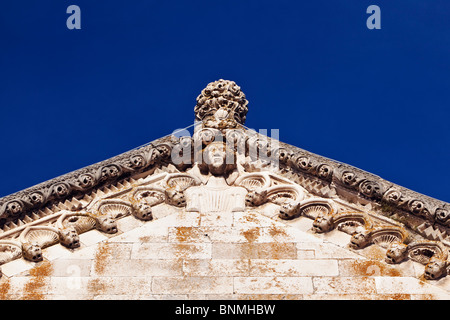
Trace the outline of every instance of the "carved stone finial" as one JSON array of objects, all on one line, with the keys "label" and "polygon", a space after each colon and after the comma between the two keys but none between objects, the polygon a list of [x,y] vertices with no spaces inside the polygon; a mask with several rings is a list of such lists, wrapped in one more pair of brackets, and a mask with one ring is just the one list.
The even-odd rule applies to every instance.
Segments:
[{"label": "carved stone finial", "polygon": [[197,98],[197,103],[194,109],[196,121],[202,121],[204,127],[220,129],[226,129],[235,128],[245,123],[246,115],[248,111],[247,102],[245,95],[240,89],[240,88],[235,82],[221,79],[217,81],[209,83],[206,88],[202,90],[201,94]]}]

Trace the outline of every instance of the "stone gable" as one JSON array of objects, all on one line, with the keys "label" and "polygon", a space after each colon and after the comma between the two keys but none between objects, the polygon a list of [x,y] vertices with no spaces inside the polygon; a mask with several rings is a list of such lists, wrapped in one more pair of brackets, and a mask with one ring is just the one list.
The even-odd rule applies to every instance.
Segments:
[{"label": "stone gable", "polygon": [[0,259],[2,274],[0,281],[1,299],[276,299],[448,299],[450,287],[448,253],[449,205],[403,188],[364,171],[308,152],[254,132],[244,126],[249,103],[235,82],[220,80],[208,85],[198,98],[195,109],[197,125],[193,137],[164,137],[140,148],[46,182],[0,200]]}]

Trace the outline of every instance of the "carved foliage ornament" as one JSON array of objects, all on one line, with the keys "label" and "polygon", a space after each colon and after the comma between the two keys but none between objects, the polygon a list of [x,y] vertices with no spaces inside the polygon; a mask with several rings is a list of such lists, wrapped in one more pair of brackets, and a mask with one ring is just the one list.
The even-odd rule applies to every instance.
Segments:
[{"label": "carved foliage ornament", "polygon": [[248,102],[244,94],[235,82],[221,79],[217,81],[209,83],[206,88],[202,90],[201,94],[197,98],[197,103],[194,109],[196,121],[202,121],[204,126],[217,129],[234,128],[241,124],[245,124],[246,115],[248,111]]}]

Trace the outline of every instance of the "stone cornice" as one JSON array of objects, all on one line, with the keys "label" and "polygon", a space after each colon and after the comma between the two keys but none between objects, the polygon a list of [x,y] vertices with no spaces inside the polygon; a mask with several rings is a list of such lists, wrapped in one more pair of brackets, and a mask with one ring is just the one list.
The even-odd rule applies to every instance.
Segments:
[{"label": "stone cornice", "polygon": [[[198,97],[194,111],[196,121],[202,124],[201,128],[195,127],[194,138],[185,137],[178,139],[172,136],[166,136],[147,145],[95,164],[58,177],[0,199],[0,228],[9,222],[20,220],[39,209],[75,198],[79,198],[91,191],[156,168],[171,164],[183,171],[192,166],[192,161],[197,162],[200,149],[216,140],[236,142],[237,154],[245,153],[245,165],[252,166],[261,159],[255,159],[255,152],[265,154],[277,163],[279,174],[287,177],[298,176],[297,183],[311,181],[330,191],[328,198],[332,194],[346,201],[365,204],[372,203],[390,216],[395,216],[400,219],[427,221],[431,227],[440,226],[447,229],[450,225],[450,204],[413,191],[390,182],[358,168],[323,157],[294,146],[286,144],[259,134],[255,135],[253,131],[243,129],[248,109],[248,102],[240,87],[231,81],[221,79],[209,84]],[[180,153],[188,155],[175,163],[172,156]],[[418,224],[409,224],[414,229]],[[309,191],[315,193],[313,186]]]},{"label": "stone cornice", "polygon": [[357,199],[373,202],[380,205],[384,210],[395,211],[400,211],[414,216],[421,217],[429,221],[446,227],[450,227],[450,204],[446,202],[433,198],[411,190],[388,181],[378,176],[350,165],[339,162],[326,158],[291,145],[285,144],[280,142],[280,146],[286,150],[287,154],[280,161],[283,165],[295,171],[316,177],[325,183],[336,188],[339,196],[347,199],[353,202]]},{"label": "stone cornice", "polygon": [[6,222],[18,220],[22,218],[31,212],[56,203],[62,202],[74,197],[81,197],[88,192],[96,188],[108,185],[131,175],[151,169],[155,164],[170,161],[170,153],[172,146],[171,137],[164,137],[153,141],[145,146],[123,153],[119,155],[83,168],[60,176],[15,193],[11,194],[0,199],[0,226],[3,226]]},{"label": "stone cornice", "polygon": [[[431,223],[449,227],[450,204],[413,191],[385,180],[378,176],[352,166],[320,156],[297,147],[277,141],[278,149],[270,151],[272,155],[276,154],[279,160],[281,174],[296,174],[314,179],[331,188],[335,189],[338,197],[351,202],[373,203],[392,213],[398,212],[427,220]],[[47,181],[16,193],[0,198],[0,216],[2,226],[5,222],[18,220],[31,212],[49,205],[65,201],[74,197],[78,198],[94,189],[109,185],[120,180],[163,165],[173,164],[171,154],[173,147],[179,144],[180,140],[171,136],[158,139],[143,147],[132,150],[106,160]],[[247,130],[245,136],[248,151],[250,138]],[[270,142],[270,137],[263,138]],[[254,139],[252,143],[257,143]]]}]

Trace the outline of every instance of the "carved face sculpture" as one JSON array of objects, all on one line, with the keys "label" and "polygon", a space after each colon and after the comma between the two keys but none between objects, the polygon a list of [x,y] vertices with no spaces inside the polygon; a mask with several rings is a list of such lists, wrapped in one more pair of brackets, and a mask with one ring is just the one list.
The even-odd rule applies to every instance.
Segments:
[{"label": "carved face sculpture", "polygon": [[225,146],[222,144],[210,144],[206,149],[204,153],[205,161],[208,165],[209,171],[214,175],[223,175],[225,171],[226,165],[226,157]]},{"label": "carved face sculpture", "polygon": [[279,217],[282,219],[291,219],[297,217],[299,214],[299,204],[293,201],[287,201],[281,205],[280,210]]},{"label": "carved face sculpture", "polygon": [[390,190],[386,192],[383,196],[384,200],[388,202],[388,203],[395,204],[399,203],[402,195],[401,196],[401,192],[395,189],[390,189]]},{"label": "carved face sculpture", "polygon": [[97,218],[97,229],[108,234],[117,233],[117,225],[116,221],[112,218],[108,216],[105,216]]},{"label": "carved face sculpture", "polygon": [[34,192],[29,195],[29,197],[30,201],[34,204],[40,204],[44,202],[44,197],[42,193],[38,192]]},{"label": "carved face sculpture", "polygon": [[168,189],[165,191],[166,195],[166,203],[175,206],[180,207],[184,207],[186,204],[186,199],[184,193],[181,191]]},{"label": "carved face sculpture", "polygon": [[83,174],[78,177],[78,179],[79,183],[82,188],[87,188],[93,186],[95,182],[95,178],[92,175],[88,174]]},{"label": "carved face sculpture", "polygon": [[360,186],[360,192],[366,196],[374,198],[381,198],[382,194],[381,190],[381,186],[377,183],[373,181],[364,181]]},{"label": "carved face sculpture", "polygon": [[450,212],[444,209],[438,208],[435,213],[435,216],[438,221],[442,223],[447,223],[448,220],[449,222]]},{"label": "carved face sculpture", "polygon": [[312,230],[314,232],[320,233],[327,232],[331,230],[333,225],[331,219],[331,217],[320,215],[314,220]]},{"label": "carved face sculpture", "polygon": [[6,213],[10,215],[18,215],[22,210],[22,206],[19,202],[15,201],[11,201],[13,202],[8,203],[6,207]]},{"label": "carved face sculpture", "polygon": [[435,280],[447,274],[447,270],[446,269],[447,265],[446,261],[438,258],[431,258],[430,261],[425,267],[424,277],[429,280]]},{"label": "carved face sculpture", "polygon": [[263,204],[266,200],[266,192],[264,191],[259,192],[255,190],[253,190],[248,192],[245,198],[245,202],[247,206],[259,206]]},{"label": "carved face sculpture", "polygon": [[226,144],[221,142],[213,142],[206,147],[203,152],[203,158],[204,164],[208,169],[210,173],[216,176],[220,176],[232,170],[236,167],[236,159],[233,150],[226,148]]},{"label": "carved face sculpture", "polygon": [[350,186],[354,186],[356,183],[356,175],[352,172],[347,171],[342,174],[342,179],[343,183]]},{"label": "carved face sculpture", "polygon": [[332,174],[333,174],[333,170],[332,169],[329,165],[323,164],[318,169],[318,173],[319,177],[326,179],[331,178]]},{"label": "carved face sculpture", "polygon": [[24,244],[23,247],[23,255],[25,259],[35,262],[42,261],[43,259],[41,247],[37,244]]},{"label": "carved face sculpture", "polygon": [[423,202],[418,200],[414,200],[410,203],[409,207],[413,214],[421,214],[425,210],[425,206]]},{"label": "carved face sculpture", "polygon": [[350,247],[356,249],[360,249],[366,247],[370,242],[370,232],[367,230],[366,230],[359,232],[355,232],[352,236],[350,242]]},{"label": "carved face sculpture", "polygon": [[141,202],[134,208],[133,213],[133,215],[137,218],[141,220],[147,221],[153,219],[152,213],[152,209],[151,205],[145,202]]},{"label": "carved face sculpture", "polygon": [[406,259],[408,254],[407,249],[407,245],[397,242],[393,242],[388,248],[386,252],[386,256],[385,261],[390,264],[397,264],[401,262]]},{"label": "carved face sculpture", "polygon": [[71,249],[76,248],[80,246],[80,243],[79,236],[74,227],[70,226],[65,228],[61,230],[59,236],[61,244]]}]

